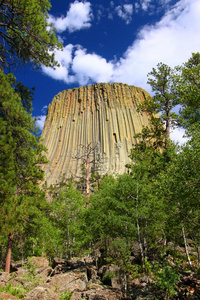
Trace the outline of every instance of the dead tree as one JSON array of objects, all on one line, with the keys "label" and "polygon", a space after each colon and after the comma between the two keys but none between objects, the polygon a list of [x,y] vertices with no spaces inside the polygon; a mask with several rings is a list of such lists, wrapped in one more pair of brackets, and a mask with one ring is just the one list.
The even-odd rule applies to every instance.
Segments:
[{"label": "dead tree", "polygon": [[[96,173],[99,171],[100,165],[100,157],[98,149],[98,143],[93,147],[91,141],[87,146],[83,145],[79,145],[76,151],[76,153],[74,157],[73,155],[73,159],[78,160],[76,161],[80,162],[81,168],[81,172],[77,174],[73,174],[74,178],[79,178],[82,182],[83,180],[85,189],[86,193],[86,195],[88,199],[90,198],[91,184],[91,180],[92,174]],[[97,182],[99,178],[99,177],[98,173],[97,176]]]}]

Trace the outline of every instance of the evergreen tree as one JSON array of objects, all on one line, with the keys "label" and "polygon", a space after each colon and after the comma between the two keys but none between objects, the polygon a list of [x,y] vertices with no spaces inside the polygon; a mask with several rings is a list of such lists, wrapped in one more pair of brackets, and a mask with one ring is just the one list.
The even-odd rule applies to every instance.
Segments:
[{"label": "evergreen tree", "polygon": [[168,165],[164,173],[160,177],[160,197],[164,196],[165,212],[167,217],[166,228],[166,234],[169,240],[175,241],[181,238],[184,242],[187,256],[190,264],[189,254],[187,248],[186,238],[188,237],[193,239],[199,247],[200,239],[199,241],[200,233],[199,229],[200,203],[199,199],[200,187],[200,174],[199,170],[200,158],[200,139],[199,132],[197,131],[192,133],[191,139],[186,145],[182,146],[181,150]]},{"label": "evergreen tree", "polygon": [[164,203],[163,199],[160,195],[160,176],[166,169],[169,162],[175,154],[175,150],[172,144],[162,151],[151,146],[145,146],[145,142],[142,142],[142,148],[140,144],[131,149],[131,154],[130,156],[133,162],[131,165],[131,171],[130,175],[137,186],[136,202],[137,206],[135,207],[136,211],[137,219],[138,237],[140,245],[142,259],[144,267],[145,258],[147,261],[148,252],[153,249],[155,254],[160,251],[162,252],[165,238],[164,233],[164,228],[166,220],[166,215],[164,209]]},{"label": "evergreen tree", "polygon": [[20,62],[25,63],[30,61],[35,68],[42,65],[54,67],[56,64],[54,57],[53,50],[61,47],[56,37],[52,24],[48,24],[48,11],[51,6],[49,0],[44,0],[40,1],[36,0],[1,0],[0,5],[0,64],[3,69],[15,66]]},{"label": "evergreen tree", "polygon": [[169,143],[170,139],[170,131],[172,127],[178,123],[178,117],[176,113],[172,112],[172,110],[179,102],[175,90],[175,71],[165,64],[159,63],[155,69],[154,67],[148,75],[148,82],[151,86],[153,94],[153,97],[148,99],[142,104],[139,107],[139,111],[144,111],[148,113],[150,117],[150,126],[143,128],[142,132],[135,136],[143,140],[145,144],[151,147],[163,149],[164,147],[166,148]]},{"label": "evergreen tree", "polygon": [[35,134],[35,126],[30,113],[27,113],[23,106],[19,95],[11,85],[15,80],[11,74],[6,75],[0,70],[0,148],[1,152],[0,163],[0,195],[1,223],[1,236],[5,234],[9,235],[9,239],[6,268],[9,272],[11,246],[14,232],[23,231],[24,225],[32,220],[34,215],[37,214],[37,209],[44,207],[44,194],[40,189],[38,184],[43,178],[43,173],[39,165],[46,162],[45,156],[42,154],[45,149],[39,142]]},{"label": "evergreen tree", "polygon": [[39,224],[37,216],[41,215],[42,208],[46,206],[44,194],[40,189],[38,184],[43,178],[43,173],[39,166],[47,161],[42,153],[46,149],[40,144],[36,134],[34,122],[30,113],[31,111],[33,91],[31,91],[21,83],[17,83],[16,79],[11,74],[5,75],[2,71],[9,72],[21,63],[24,64],[30,62],[34,68],[38,67],[42,65],[53,67],[58,64],[54,59],[53,49],[61,49],[61,45],[57,39],[52,24],[48,24],[48,11],[51,6],[48,0],[44,0],[40,1],[36,0],[27,1],[23,0],[4,0],[0,2],[0,148],[1,152],[0,163],[0,194],[1,228],[0,232],[2,241],[5,234],[9,236],[6,264],[6,271],[9,271],[11,252],[11,248],[14,236],[19,237],[26,231],[31,228],[35,230]]},{"label": "evergreen tree", "polygon": [[165,64],[161,63],[157,64],[157,69],[153,68],[153,69],[148,75],[149,78],[148,81],[152,88],[152,91],[156,93],[153,97],[153,104],[149,105],[155,109],[157,113],[160,113],[160,116],[165,126],[165,134],[168,141],[170,137],[170,131],[173,120],[177,118],[176,114],[172,112],[172,108],[174,108],[178,103],[173,91],[173,84],[174,86],[173,79],[173,71],[170,67]]},{"label": "evergreen tree", "polygon": [[180,70],[176,80],[176,94],[178,98],[181,105],[180,112],[181,116],[180,120],[182,125],[186,128],[191,125],[195,124],[199,124],[200,120],[200,53],[193,53],[191,58],[184,65],[179,68]]}]

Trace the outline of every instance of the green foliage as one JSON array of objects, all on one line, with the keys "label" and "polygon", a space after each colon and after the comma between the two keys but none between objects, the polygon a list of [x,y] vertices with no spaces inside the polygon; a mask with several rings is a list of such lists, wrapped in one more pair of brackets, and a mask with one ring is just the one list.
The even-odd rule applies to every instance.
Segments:
[{"label": "green foliage", "polygon": [[[4,222],[8,224],[8,219],[10,218],[9,224],[11,232],[13,230],[12,219],[16,224],[15,215],[18,220],[26,218],[26,211],[32,212],[37,202],[40,207],[43,203],[39,201],[43,196],[43,194],[37,185],[38,181],[43,179],[43,172],[38,165],[46,162],[45,158],[42,152],[45,148],[38,142],[38,138],[33,134],[34,130],[34,123],[31,117],[31,115],[26,112],[22,105],[18,95],[11,86],[13,78],[11,75],[5,75],[0,71],[0,79],[1,83],[0,88],[0,105],[1,109],[0,118],[0,147],[1,151],[0,166],[0,185],[1,189],[0,198],[0,205]],[[36,202],[34,197],[37,195],[38,199]],[[35,205],[31,206],[31,201]],[[12,212],[12,218],[10,215]]]},{"label": "green foliage", "polygon": [[0,242],[2,245],[1,249],[2,255],[5,250],[4,241],[4,236],[14,232],[14,241],[15,253],[19,252],[19,248],[23,255],[24,249],[26,254],[30,251],[30,246],[27,253],[27,245],[34,239],[34,235],[38,236],[38,230],[41,223],[37,218],[42,216],[46,220],[48,219],[44,212],[47,209],[45,199],[45,194],[39,189],[39,183],[43,178],[43,172],[39,167],[47,161],[44,155],[45,148],[39,142],[34,122],[30,113],[32,109],[33,89],[31,91],[20,82],[19,82],[10,74],[5,75],[2,71],[9,72],[12,68],[14,71],[17,65],[21,64],[31,63],[34,68],[43,65],[47,67],[54,67],[58,65],[54,58],[53,50],[62,48],[62,46],[58,41],[52,24],[48,24],[48,12],[51,6],[49,0],[33,0],[29,1],[21,0],[4,0],[0,2],[0,149],[1,153],[0,162],[0,209],[1,213],[0,228]]},{"label": "green foliage", "polygon": [[177,84],[176,85],[176,93],[179,100],[181,104],[180,112],[181,116],[180,120],[181,124],[187,127],[200,122],[200,79],[200,53],[193,53],[191,58],[184,64],[180,68],[179,74],[176,80]]},{"label": "green foliage", "polygon": [[[165,128],[165,135],[170,136],[170,126],[179,125],[186,127],[199,123],[200,119],[199,103],[200,101],[200,83],[199,79],[200,75],[200,53],[192,53],[192,57],[185,63],[182,66],[178,66],[173,69],[163,63],[159,63],[148,75],[148,82],[151,86],[154,93],[153,99],[148,99],[140,106],[140,110],[145,111],[152,117],[151,126],[150,130],[147,128],[144,129],[143,134],[139,134],[139,137],[150,136],[155,138],[154,142],[162,136],[162,128]],[[155,118],[156,111],[160,115],[162,122],[166,125],[162,127]],[[178,104],[182,106],[179,111],[180,115],[175,114],[172,110]]]},{"label": "green foliage", "polygon": [[39,166],[47,161],[44,155],[45,147],[39,143],[39,139],[35,134],[35,125],[33,120],[31,114],[27,112],[22,103],[18,93],[11,84],[15,83],[15,78],[10,74],[6,75],[0,70],[0,149],[1,153],[0,162],[0,206],[1,212],[0,229],[0,241],[4,242],[4,235],[11,233],[24,234],[29,227],[29,236],[37,224],[37,219],[40,215],[40,212],[44,210],[46,206],[45,195],[38,185],[39,181],[43,180],[43,172]]},{"label": "green foliage", "polygon": [[132,243],[133,232],[135,231],[135,226],[132,220],[132,213],[128,211],[128,206],[123,199],[119,199],[116,192],[117,184],[117,180],[110,176],[105,176],[100,182],[100,189],[95,191],[91,197],[91,201],[87,209],[83,210],[81,215],[80,230],[82,233],[79,238],[81,249],[90,249],[91,254],[97,248],[102,252],[101,261],[103,263],[107,263],[114,262],[123,267],[124,269],[126,266],[127,258],[130,253],[130,243]]},{"label": "green foliage", "polygon": [[20,299],[24,299],[25,295],[25,293],[24,289],[23,289],[19,287],[11,286],[13,285],[9,282],[10,283],[6,283],[5,286],[6,287],[1,287],[0,285],[0,292],[4,292],[10,295],[15,296],[15,297]]},{"label": "green foliage", "polygon": [[36,0],[31,0],[27,2],[26,0],[4,0],[0,2],[0,34],[1,38],[0,47],[0,64],[4,67],[2,68],[13,66],[20,62],[24,63],[31,62],[35,67],[43,65],[53,67],[56,65],[54,58],[53,50],[61,48],[61,46],[56,38],[55,31],[52,24],[48,24],[48,12],[51,6],[49,0],[44,0],[40,1]]},{"label": "green foliage", "polygon": [[157,265],[155,266],[156,270],[154,273],[155,277],[155,286],[156,290],[158,290],[164,292],[165,294],[166,299],[171,299],[172,296],[176,295],[176,291],[175,286],[180,277],[176,268],[170,265],[168,262],[164,261],[162,265]]},{"label": "green foliage", "polygon": [[182,225],[184,225],[188,233],[199,240],[199,214],[200,210],[199,193],[200,175],[199,170],[200,158],[200,137],[198,132],[194,132],[191,137],[191,140],[187,144],[182,147],[180,152],[171,162],[166,170],[165,174],[162,174],[160,185],[160,187],[165,198],[165,210],[167,215],[169,215],[169,222],[167,222],[171,233],[172,228],[177,228],[172,225],[172,222],[179,224],[179,231]]},{"label": "green foliage", "polygon": [[[138,135],[143,141],[150,143],[150,146],[154,146],[154,148],[163,148],[164,144],[166,148],[166,140],[169,140],[171,126],[175,124],[177,119],[177,115],[171,110],[179,103],[177,99],[174,92],[174,71],[170,67],[162,63],[158,63],[157,68],[153,68],[151,72],[148,75],[148,84],[150,84],[154,94],[153,98],[147,99],[139,108],[139,110],[147,112],[151,116],[150,123],[150,127],[144,127],[143,131]],[[160,118],[157,116],[159,112]]]},{"label": "green foliage", "polygon": [[[19,282],[17,285],[18,286],[13,286],[12,282],[9,282],[5,284],[5,287],[0,287],[0,292],[4,292],[14,296],[21,299],[24,299],[26,293],[33,289],[41,283],[41,277],[37,276],[36,270],[37,266],[35,263],[34,265],[32,261],[29,257],[28,259],[28,263],[23,266],[25,270],[25,272],[23,276],[22,277],[24,281],[25,279],[26,285],[23,285],[23,284]],[[13,272],[12,275],[11,274],[10,279],[12,276],[15,277],[15,275]]]},{"label": "green foliage", "polygon": [[167,124],[171,117],[173,120],[176,115],[171,112],[172,108],[178,104],[178,101],[174,94],[174,72],[170,67],[165,64],[161,63],[158,63],[156,70],[154,67],[152,70],[148,75],[148,82],[151,86],[153,92],[155,92],[154,96],[153,97],[153,101],[150,106],[150,111],[154,112],[155,111],[159,113],[161,113],[161,119]]},{"label": "green foliage", "polygon": [[[143,152],[149,148],[156,149],[154,150],[159,150],[163,149],[166,143],[166,130],[161,119],[154,111],[154,114],[150,114],[149,126],[143,127],[142,131],[134,136],[137,141],[137,145],[136,143],[135,148],[137,147],[139,151]],[[144,109],[144,108],[145,107],[141,108]]]},{"label": "green foliage", "polygon": [[70,300],[72,295],[72,292],[69,292],[67,289],[65,293],[61,293],[60,300]]},{"label": "green foliage", "polygon": [[30,89],[22,84],[22,82],[14,82],[14,88],[16,93],[18,93],[24,108],[25,108],[26,111],[30,113],[32,110],[32,105],[34,90],[34,88]]},{"label": "green foliage", "polygon": [[[62,184],[54,189],[56,190],[52,192],[52,202],[48,205],[51,213],[50,220],[50,225],[47,220],[47,225],[49,229],[47,231],[47,241],[50,240],[51,244],[53,243],[54,250],[52,249],[52,256],[58,256],[70,258],[72,256],[77,252],[77,248],[79,248],[80,221],[80,215],[84,208],[86,204],[86,198],[82,196],[80,191],[77,190],[72,182],[68,182],[70,183]],[[48,243],[45,243],[47,248],[52,248]]]},{"label": "green foliage", "polygon": [[111,280],[115,275],[115,273],[111,272],[107,272],[109,273],[105,273],[102,278],[102,280],[103,282],[109,280]]},{"label": "green foliage", "polygon": [[36,271],[37,267],[37,265],[33,263],[34,262],[30,259],[32,258],[28,258],[28,263],[24,265],[24,267],[26,270],[25,274],[23,276],[24,280],[25,278],[28,284],[26,286],[26,292],[28,292],[37,286],[38,286],[39,283],[41,283],[41,277],[39,276],[35,276],[37,275]]},{"label": "green foliage", "polygon": [[109,243],[109,239],[113,239],[118,236],[121,235],[124,230],[126,221],[122,213],[125,208],[124,204],[115,197],[115,190],[116,180],[110,176],[106,176],[100,183],[100,191],[95,193],[91,197],[91,203],[88,208],[84,213],[85,229],[88,235],[89,240],[87,242],[94,240],[98,241],[107,248]]},{"label": "green foliage", "polygon": [[27,269],[28,272],[32,277],[36,275],[36,270],[38,266],[36,265],[38,264],[34,264],[32,259],[30,258],[28,258],[28,263],[23,266]]}]

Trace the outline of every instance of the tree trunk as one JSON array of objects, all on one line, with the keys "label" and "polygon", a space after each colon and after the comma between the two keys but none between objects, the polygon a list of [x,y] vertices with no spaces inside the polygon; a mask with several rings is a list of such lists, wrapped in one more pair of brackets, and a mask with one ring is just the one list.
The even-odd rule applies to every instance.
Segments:
[{"label": "tree trunk", "polygon": [[138,195],[139,197],[138,188],[138,181],[137,184],[137,189],[136,204],[136,218],[137,224],[138,238],[140,251],[142,260],[142,265],[144,269],[145,261],[144,256],[143,247],[141,239],[141,236],[139,222],[139,218],[138,203]]},{"label": "tree trunk", "polygon": [[90,194],[89,196],[90,190],[90,170],[89,161],[89,157],[87,157],[86,164],[86,195],[89,200],[90,196]]},{"label": "tree trunk", "polygon": [[168,115],[168,119],[166,121],[166,134],[167,140],[170,140],[170,133],[171,125],[171,121]]},{"label": "tree trunk", "polygon": [[170,139],[170,132],[171,126],[170,113],[170,109],[169,100],[165,100],[167,101],[166,108],[166,117],[167,115],[166,122],[166,138],[168,142]]},{"label": "tree trunk", "polygon": [[5,273],[6,272],[10,273],[10,269],[11,255],[11,251],[13,239],[13,233],[10,233],[8,239],[7,253],[6,256]]},{"label": "tree trunk", "polygon": [[182,230],[185,247],[185,250],[189,265],[190,265],[191,268],[192,266],[192,265],[189,254],[187,243],[184,229],[184,227],[182,224]]}]

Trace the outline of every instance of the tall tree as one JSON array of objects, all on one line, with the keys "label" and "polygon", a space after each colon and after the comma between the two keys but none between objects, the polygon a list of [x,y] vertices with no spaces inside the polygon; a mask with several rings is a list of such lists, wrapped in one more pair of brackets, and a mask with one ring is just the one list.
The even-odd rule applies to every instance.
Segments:
[{"label": "tall tree", "polygon": [[99,177],[98,173],[100,160],[98,152],[98,144],[94,145],[93,147],[91,141],[90,143],[85,146],[86,145],[80,145],[77,147],[75,155],[74,154],[73,159],[77,160],[77,165],[82,168],[81,169],[81,174],[79,175],[73,174],[74,178],[80,178],[79,185],[82,185],[81,190],[85,190],[86,191],[86,195],[89,200],[90,197],[90,193],[96,176],[97,181]]},{"label": "tall tree", "polygon": [[31,216],[35,214],[38,209],[44,205],[44,195],[39,188],[38,184],[43,178],[43,172],[40,168],[40,164],[45,163],[46,159],[42,152],[46,149],[39,142],[35,134],[35,126],[30,113],[27,113],[23,106],[19,95],[12,86],[15,79],[11,74],[6,75],[0,70],[0,149],[1,153],[0,160],[0,195],[1,225],[1,234],[9,234],[9,239],[6,266],[6,271],[9,271],[11,247],[13,236],[15,232],[23,229],[23,224],[30,221]]},{"label": "tall tree", "polygon": [[[58,234],[56,243],[56,248],[60,248],[58,251],[61,256],[69,259],[70,257],[75,255],[77,248],[79,244],[79,240],[77,237],[77,228],[79,228],[79,223],[80,219],[79,216],[81,212],[84,208],[86,203],[86,198],[82,196],[80,191],[76,189],[74,184],[71,181],[66,184],[58,185],[56,191],[53,196],[52,201],[50,204],[51,210],[51,214],[50,218],[55,230]],[[57,255],[59,254],[55,253]]]},{"label": "tall tree", "polygon": [[167,148],[170,138],[170,132],[171,128],[177,121],[177,116],[172,110],[178,103],[177,97],[175,97],[174,86],[174,70],[165,64],[159,63],[155,69],[154,67],[148,75],[148,84],[150,84],[153,92],[153,98],[149,97],[144,103],[139,106],[139,111],[144,111],[148,113],[150,117],[150,126],[144,127],[141,133],[137,134],[136,137],[140,139],[140,145],[142,139],[146,146],[157,148]]},{"label": "tall tree", "polygon": [[154,248],[155,253],[157,250],[155,244],[159,245],[160,250],[163,251],[162,246],[164,243],[165,238],[163,232],[166,216],[164,210],[164,202],[162,197],[160,197],[160,175],[166,169],[169,162],[173,157],[175,150],[173,145],[169,145],[166,150],[161,151],[153,146],[146,145],[143,140],[142,143],[137,144],[131,151],[130,159],[132,159],[131,170],[130,174],[137,188],[137,194],[135,191],[135,198],[136,204],[135,208],[137,219],[138,237],[141,244],[141,253],[143,256],[143,263],[144,265],[145,252],[147,253],[149,249]]},{"label": "tall tree", "polygon": [[2,0],[0,3],[0,64],[1,68],[9,68],[23,62],[21,63],[31,62],[34,67],[37,67],[42,65],[54,67],[56,63],[54,59],[54,55],[52,51],[61,47],[61,46],[56,37],[52,24],[48,24],[48,11],[51,6],[49,0],[28,0],[30,1],[22,0]]},{"label": "tall tree", "polygon": [[165,208],[164,209],[169,220],[166,223],[166,228],[169,239],[173,239],[174,234],[174,242],[177,236],[182,235],[189,263],[190,263],[191,265],[187,248],[186,237],[193,238],[199,247],[200,242],[199,238],[200,234],[199,227],[200,204],[199,200],[200,186],[200,174],[199,170],[200,158],[200,139],[199,132],[197,131],[192,133],[190,141],[186,145],[182,146],[181,150],[170,162],[165,170],[160,176],[160,197],[164,197]]},{"label": "tall tree", "polygon": [[191,58],[181,67],[179,72],[179,76],[177,76],[176,89],[177,96],[179,100],[181,105],[180,112],[181,116],[180,120],[182,125],[186,128],[191,125],[196,124],[200,122],[200,53],[193,53]]},{"label": "tall tree", "polygon": [[177,117],[176,116],[173,112],[172,114],[172,108],[176,106],[177,104],[177,100],[174,95],[173,90],[173,71],[170,67],[165,64],[161,63],[157,64],[157,69],[153,68],[153,70],[148,74],[149,80],[148,78],[148,83],[151,85],[152,91],[156,93],[153,97],[154,107],[156,111],[156,112],[160,113],[160,116],[165,126],[165,133],[168,140],[170,137],[170,131],[173,119]]},{"label": "tall tree", "polygon": [[[30,113],[32,102],[32,92],[21,83],[17,83],[14,77],[11,74],[5,75],[0,71],[0,147],[1,151],[0,164],[0,186],[1,190],[0,195],[1,225],[1,235],[7,233],[9,237],[6,265],[6,270],[9,271],[12,241],[15,232],[22,232],[26,223],[33,223],[34,216],[38,215],[38,210],[45,204],[44,199],[44,195],[39,188],[38,184],[43,178],[43,173],[40,169],[39,165],[45,162],[45,158],[41,152],[45,150],[36,136],[35,126]],[[55,32],[52,24],[48,24],[48,11],[51,6],[49,0],[2,0],[0,3],[0,69],[7,73],[15,69],[16,65],[24,64],[29,62],[35,68],[43,65],[53,67],[57,65],[54,56],[53,50],[62,48],[56,37]]]},{"label": "tall tree", "polygon": [[[125,246],[126,240],[134,229],[134,224],[131,222],[125,202],[121,201],[116,195],[116,188],[117,180],[110,176],[105,176],[100,182],[100,190],[96,190],[96,191],[91,197],[91,201],[87,209],[84,211],[83,216],[82,229],[84,233],[81,236],[82,244],[82,248],[88,248],[92,250],[99,247],[102,254],[102,259],[113,259],[116,253],[112,248],[118,238]],[[118,248],[118,249],[120,253],[120,248]]]}]

